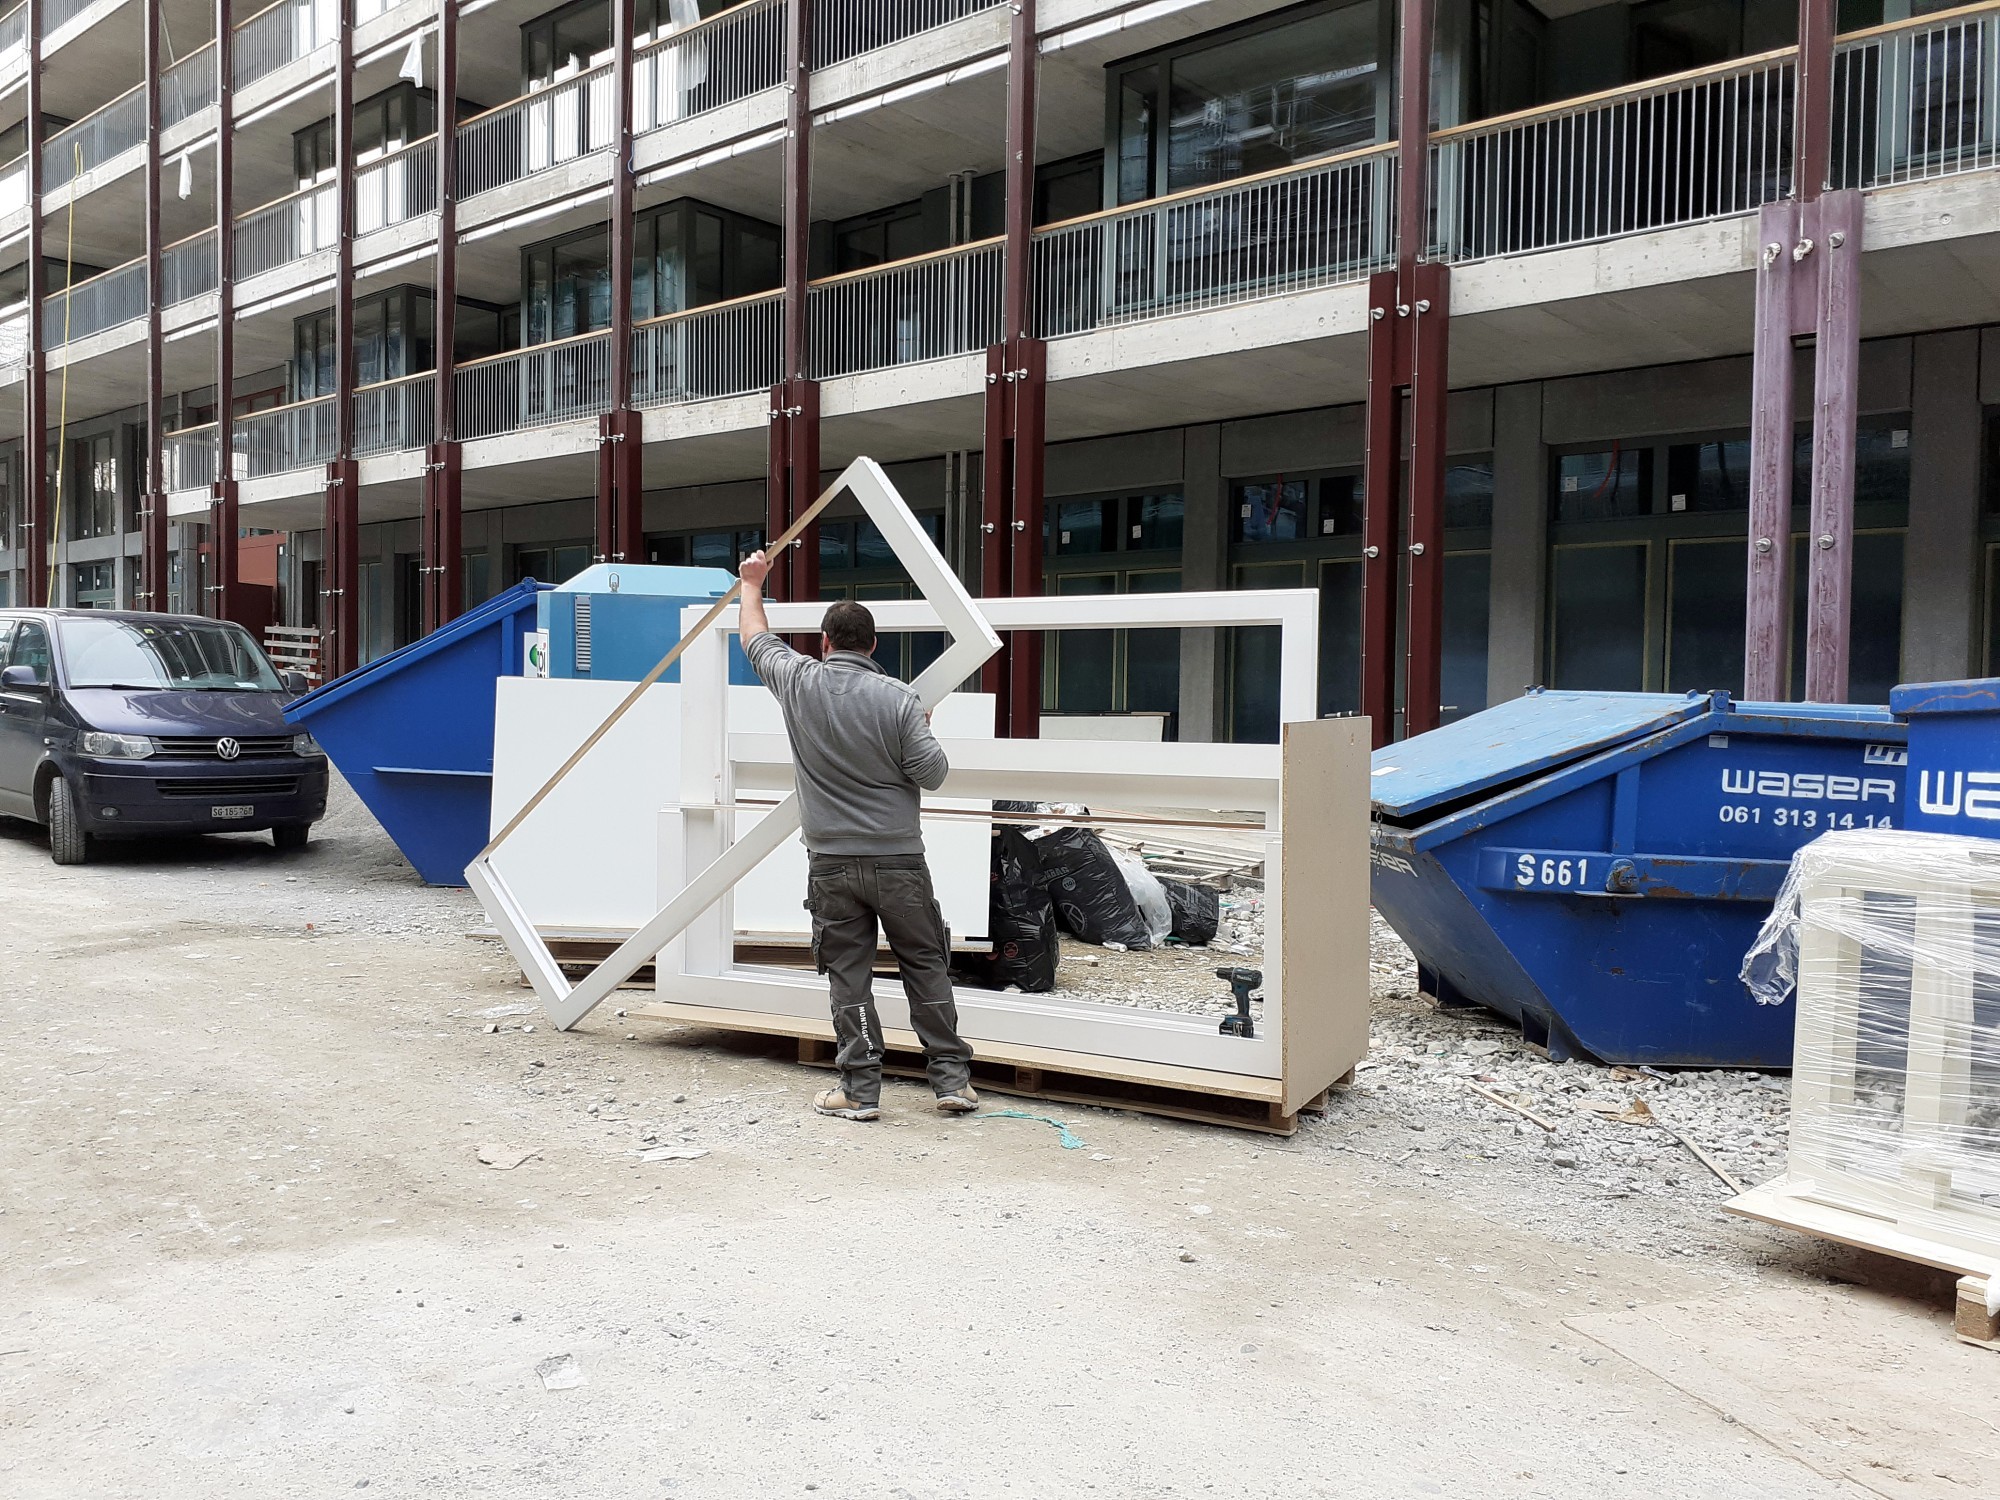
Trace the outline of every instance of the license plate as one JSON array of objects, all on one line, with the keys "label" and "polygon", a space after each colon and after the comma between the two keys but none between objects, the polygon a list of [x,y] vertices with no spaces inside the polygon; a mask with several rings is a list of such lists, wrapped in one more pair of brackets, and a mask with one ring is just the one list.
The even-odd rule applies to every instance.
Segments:
[{"label": "license plate", "polygon": [[249,819],[256,814],[253,805],[218,805],[211,808],[212,817],[219,820]]}]

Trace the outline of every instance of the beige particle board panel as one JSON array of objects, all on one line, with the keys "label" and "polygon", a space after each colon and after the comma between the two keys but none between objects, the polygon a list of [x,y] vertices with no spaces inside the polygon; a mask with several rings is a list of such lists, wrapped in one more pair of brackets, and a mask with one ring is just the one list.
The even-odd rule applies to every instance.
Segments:
[{"label": "beige particle board panel", "polygon": [[1814,1200],[1809,1195],[1810,1185],[1782,1177],[1749,1190],[1723,1204],[1725,1211],[1778,1227],[1800,1231],[1823,1239],[1968,1276],[2000,1276],[2000,1264],[1951,1244],[1915,1235],[1884,1218]]},{"label": "beige particle board panel", "polygon": [[1370,719],[1344,717],[1289,724],[1283,730],[1281,796],[1283,918],[1279,938],[1286,1001],[1283,1025],[1282,1107],[1293,1113],[1353,1069],[1367,1053],[1369,1018]]}]

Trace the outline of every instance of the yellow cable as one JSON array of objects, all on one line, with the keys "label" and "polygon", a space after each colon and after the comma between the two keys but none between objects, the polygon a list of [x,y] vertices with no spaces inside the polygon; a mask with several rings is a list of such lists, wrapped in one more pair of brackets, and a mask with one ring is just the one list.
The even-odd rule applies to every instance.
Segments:
[{"label": "yellow cable", "polygon": [[62,374],[57,443],[56,498],[48,546],[48,580],[45,607],[53,608],[58,588],[58,579],[56,555],[60,533],[63,500],[66,453],[66,426],[68,379],[71,361],[67,352],[70,336],[74,286],[74,211],[77,194],[75,182],[82,175],[81,140],[73,143],[75,165],[67,211],[67,236],[65,282],[64,341],[66,356]]}]

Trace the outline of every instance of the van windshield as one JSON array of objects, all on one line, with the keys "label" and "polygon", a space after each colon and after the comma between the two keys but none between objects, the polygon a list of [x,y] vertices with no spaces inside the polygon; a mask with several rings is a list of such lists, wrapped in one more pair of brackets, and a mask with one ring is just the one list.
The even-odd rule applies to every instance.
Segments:
[{"label": "van windshield", "polygon": [[65,618],[58,623],[63,655],[71,688],[106,687],[208,691],[283,691],[274,671],[250,636],[240,627],[225,623],[174,619],[152,620]]}]

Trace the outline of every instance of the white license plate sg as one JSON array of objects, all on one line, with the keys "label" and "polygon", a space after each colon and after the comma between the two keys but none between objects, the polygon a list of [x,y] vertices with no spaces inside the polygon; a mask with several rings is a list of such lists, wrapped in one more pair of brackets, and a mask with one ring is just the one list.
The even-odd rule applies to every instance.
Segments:
[{"label": "white license plate sg", "polygon": [[211,806],[211,816],[218,820],[235,820],[248,819],[256,815],[253,805],[235,804]]}]

